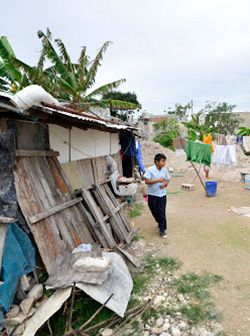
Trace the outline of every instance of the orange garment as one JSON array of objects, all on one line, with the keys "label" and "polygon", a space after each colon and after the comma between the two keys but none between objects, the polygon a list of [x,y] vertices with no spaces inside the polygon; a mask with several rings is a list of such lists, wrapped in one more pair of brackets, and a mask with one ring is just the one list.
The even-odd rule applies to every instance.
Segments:
[{"label": "orange garment", "polygon": [[213,153],[214,151],[214,144],[212,140],[213,140],[212,137],[211,133],[207,134],[209,135],[203,135],[203,143],[208,144],[212,145],[211,146],[211,149]]}]

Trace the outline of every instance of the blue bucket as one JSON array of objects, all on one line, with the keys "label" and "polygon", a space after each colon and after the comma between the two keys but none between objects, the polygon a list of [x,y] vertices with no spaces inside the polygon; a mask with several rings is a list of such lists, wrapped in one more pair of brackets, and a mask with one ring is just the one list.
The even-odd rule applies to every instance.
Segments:
[{"label": "blue bucket", "polygon": [[213,181],[207,181],[205,187],[206,185],[206,190],[207,196],[211,197],[216,196],[217,188],[217,182]]}]

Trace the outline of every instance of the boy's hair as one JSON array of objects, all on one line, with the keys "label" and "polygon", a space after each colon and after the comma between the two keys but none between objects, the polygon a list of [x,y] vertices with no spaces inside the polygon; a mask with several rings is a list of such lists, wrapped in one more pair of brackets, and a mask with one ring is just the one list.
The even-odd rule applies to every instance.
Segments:
[{"label": "boy's hair", "polygon": [[158,162],[163,159],[164,160],[166,160],[166,156],[164,154],[160,153],[159,153],[157,154],[156,154],[154,158],[154,162]]}]

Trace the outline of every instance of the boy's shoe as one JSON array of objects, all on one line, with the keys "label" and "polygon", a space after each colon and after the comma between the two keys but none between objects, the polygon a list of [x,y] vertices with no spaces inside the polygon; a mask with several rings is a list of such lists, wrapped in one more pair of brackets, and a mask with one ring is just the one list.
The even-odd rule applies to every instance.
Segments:
[{"label": "boy's shoe", "polygon": [[160,232],[160,237],[164,239],[166,239],[168,237],[166,233],[164,232]]}]

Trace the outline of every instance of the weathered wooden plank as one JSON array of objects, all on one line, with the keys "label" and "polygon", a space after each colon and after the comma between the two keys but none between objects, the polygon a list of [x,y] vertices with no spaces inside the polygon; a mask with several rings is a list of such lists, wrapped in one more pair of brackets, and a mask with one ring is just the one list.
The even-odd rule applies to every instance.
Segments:
[{"label": "weathered wooden plank", "polygon": [[112,228],[118,241],[119,242],[124,240],[124,236],[122,231],[121,231],[119,226],[116,221],[116,217],[115,219],[114,216],[111,215],[112,208],[109,208],[109,206],[105,200],[99,187],[97,186],[95,186],[92,190],[103,212],[109,216],[109,220]]},{"label": "weathered wooden plank", "polygon": [[29,222],[32,224],[36,223],[48,217],[64,210],[82,201],[82,198],[80,197],[75,199],[74,199],[59,205],[52,208],[44,211],[36,215],[29,217]]},{"label": "weathered wooden plank", "polygon": [[[103,184],[103,186],[105,189],[108,195],[115,206],[115,207],[119,206],[119,203],[113,193],[108,184]],[[132,229],[130,223],[128,221],[126,216],[122,210],[119,213],[119,215],[121,218],[124,224],[128,231],[128,232],[132,232]],[[132,241],[132,236],[131,239]]]},{"label": "weathered wooden plank", "polygon": [[92,163],[91,159],[85,159],[77,161],[78,168],[83,182],[81,187],[82,187],[85,189],[89,189],[95,184],[94,171],[93,173]]},{"label": "weathered wooden plank", "polygon": [[16,156],[19,157],[51,157],[58,156],[60,155],[58,151],[48,150],[50,151],[38,150],[22,150],[18,149],[17,151],[16,149]]},{"label": "weathered wooden plank", "polygon": [[82,195],[85,201],[90,209],[92,213],[95,217],[95,221],[99,223],[101,228],[101,230],[105,239],[108,244],[108,246],[113,247],[117,244],[116,243],[111,232],[108,229],[107,225],[104,223],[102,213],[101,215],[100,210],[97,206],[89,190],[82,189]]},{"label": "weathered wooden plank", "polygon": [[135,267],[139,268],[141,265],[140,261],[136,257],[126,250],[118,246],[116,246],[116,250],[126,257]]},{"label": "weathered wooden plank", "polygon": [[92,159],[93,168],[95,179],[95,184],[101,184],[107,181],[108,177],[108,171],[107,156],[103,156],[101,157],[97,157]]},{"label": "weathered wooden plank", "polygon": [[113,203],[106,191],[104,187],[104,185],[100,186],[97,186],[97,187],[108,207],[108,208],[110,211],[109,215],[115,220],[116,224],[114,222],[113,224],[113,228],[114,232],[116,229],[118,232],[117,226],[119,227],[119,231],[121,232],[123,236],[123,240],[125,240],[128,244],[130,241],[130,227],[128,230],[127,228],[124,224],[119,212],[122,208],[124,206],[122,206],[116,202],[116,204]]},{"label": "weathered wooden plank", "polygon": [[19,205],[34,237],[40,254],[48,273],[52,270],[55,263],[81,243],[92,243],[93,241],[90,233],[83,216],[81,203],[76,204],[60,212],[43,219],[35,225],[31,225],[28,218],[40,213],[72,200],[71,188],[65,180],[61,171],[60,166],[56,157],[17,157],[14,171],[15,183]]},{"label": "weathered wooden plank", "polygon": [[112,226],[113,231],[114,231],[117,238],[117,242],[125,241],[128,242],[128,233],[129,233],[124,226],[124,225],[118,213],[120,209],[119,205],[117,208],[116,208],[108,196],[103,186],[96,186],[94,189],[95,194],[103,209],[104,213],[107,213],[110,217],[110,222]]}]

